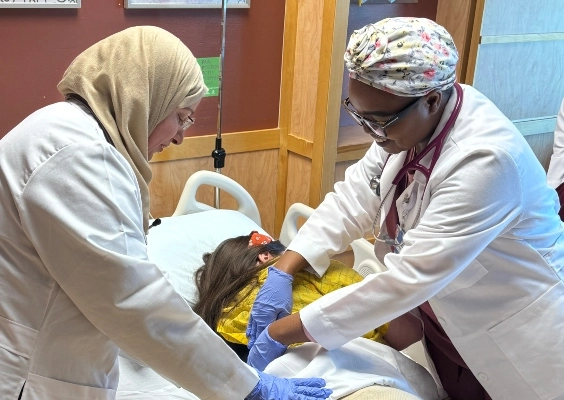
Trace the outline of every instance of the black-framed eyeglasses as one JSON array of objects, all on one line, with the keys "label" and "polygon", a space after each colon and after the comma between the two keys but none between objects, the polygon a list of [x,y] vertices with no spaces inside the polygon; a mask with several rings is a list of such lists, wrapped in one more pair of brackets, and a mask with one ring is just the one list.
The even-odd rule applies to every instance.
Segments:
[{"label": "black-framed eyeglasses", "polygon": [[195,123],[195,119],[190,116],[188,116],[186,120],[181,120],[181,130],[184,131],[194,124]]},{"label": "black-framed eyeglasses", "polygon": [[406,115],[410,110],[422,97],[418,98],[410,104],[396,114],[391,117],[387,120],[383,122],[376,121],[367,119],[358,114],[358,113],[352,106],[348,96],[342,103],[343,107],[348,113],[360,126],[364,126],[369,128],[377,137],[383,138],[387,138],[387,135],[385,129]]}]

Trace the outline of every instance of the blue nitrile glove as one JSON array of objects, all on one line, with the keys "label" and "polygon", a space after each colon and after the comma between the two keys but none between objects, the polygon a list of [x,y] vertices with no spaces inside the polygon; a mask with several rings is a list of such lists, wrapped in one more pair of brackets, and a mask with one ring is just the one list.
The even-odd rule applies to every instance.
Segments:
[{"label": "blue nitrile glove", "polygon": [[271,361],[283,355],[288,346],[284,345],[277,341],[271,338],[268,332],[268,326],[260,335],[257,339],[254,345],[250,350],[247,359],[247,363],[262,372]]},{"label": "blue nitrile glove", "polygon": [[292,286],[293,276],[282,271],[272,266],[268,267],[268,275],[266,281],[259,291],[252,307],[246,333],[249,340],[248,347],[250,349],[264,329],[273,322],[290,314],[292,307]]},{"label": "blue nitrile glove", "polygon": [[324,388],[326,383],[323,379],[317,378],[293,378],[289,379],[277,377],[258,371],[259,377],[259,381],[251,393],[244,400],[306,400],[327,399],[332,393],[331,389]]}]

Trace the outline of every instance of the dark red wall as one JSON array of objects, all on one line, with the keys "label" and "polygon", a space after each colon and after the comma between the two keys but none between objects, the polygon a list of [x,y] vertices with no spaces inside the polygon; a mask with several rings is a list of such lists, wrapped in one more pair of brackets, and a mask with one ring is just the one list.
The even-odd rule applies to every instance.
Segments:
[{"label": "dark red wall", "polygon": [[[18,9],[0,8],[0,138],[30,113],[39,108],[62,99],[56,87],[64,71],[77,54],[95,42],[125,28],[138,25],[155,25],[168,30],[179,37],[197,57],[219,56],[221,40],[221,9],[124,9],[122,0],[82,0],[82,9]],[[278,127],[280,80],[285,0],[252,0],[250,9],[228,9],[226,31],[226,53],[223,92],[223,132],[234,132]],[[420,16],[435,19],[437,0],[421,0],[414,4],[365,5],[360,7],[351,4],[349,31],[388,16]],[[197,112],[198,123],[186,132],[190,136],[216,133],[218,98],[204,98]]]},{"label": "dark red wall", "polygon": [[[128,27],[142,25],[154,25],[166,29],[179,37],[192,51],[196,57],[219,57],[221,40],[221,9],[124,9],[122,0],[82,0],[82,9],[18,9],[0,8],[0,138],[36,109],[63,99],[55,88],[66,68],[80,52],[99,40]],[[227,9],[225,64],[223,91],[223,133],[278,127],[280,80],[285,0],[253,0],[249,9]],[[197,124],[186,132],[190,135],[216,134],[218,97],[204,98],[197,112]]]}]

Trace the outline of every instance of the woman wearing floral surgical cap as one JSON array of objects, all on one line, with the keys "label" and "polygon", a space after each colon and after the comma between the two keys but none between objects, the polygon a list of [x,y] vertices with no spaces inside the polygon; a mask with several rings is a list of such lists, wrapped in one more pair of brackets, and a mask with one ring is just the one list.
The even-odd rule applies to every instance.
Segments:
[{"label": "woman wearing floral surgical cap", "polygon": [[255,370],[241,361],[189,306],[147,256],[146,239],[149,218],[148,187],[151,176],[148,162],[153,155],[171,144],[181,144],[185,130],[194,123],[194,111],[207,90],[195,57],[179,39],[165,30],[154,27],[134,27],[115,34],[93,45],[78,56],[67,69],[58,87],[65,100],[36,111],[0,140],[0,293],[0,399],[35,399],[114,400],[119,374],[117,356],[120,349],[178,385],[184,387],[203,399],[300,400],[326,399],[330,393],[321,379],[280,379]]},{"label": "woman wearing floral surgical cap", "polygon": [[[253,344],[248,358],[251,364],[261,368],[291,343],[311,340],[330,350],[340,346],[370,328],[403,315],[404,324],[396,327],[398,342],[407,345],[423,336],[437,376],[451,399],[551,399],[564,397],[560,375],[564,370],[564,230],[557,213],[559,203],[554,190],[547,186],[544,170],[518,130],[489,100],[472,87],[455,83],[457,52],[450,35],[442,27],[427,19],[391,18],[366,26],[352,34],[344,57],[350,73],[348,98],[342,102],[345,109],[374,141],[364,158],[347,170],[344,182],[339,182],[306,223],[276,266],[288,278],[309,263],[321,275],[325,273],[331,256],[345,250],[350,242],[373,231],[376,255],[389,269],[325,296],[296,313],[273,323],[286,292],[285,282],[273,275],[277,295],[266,299],[259,293],[256,300],[270,306],[252,311],[249,333]],[[261,291],[271,285],[270,275]]]}]

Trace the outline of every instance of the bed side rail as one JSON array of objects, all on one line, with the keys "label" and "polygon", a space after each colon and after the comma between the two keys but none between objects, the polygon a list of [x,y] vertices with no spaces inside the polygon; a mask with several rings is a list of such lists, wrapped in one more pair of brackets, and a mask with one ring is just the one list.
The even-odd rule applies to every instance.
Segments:
[{"label": "bed side rail", "polygon": [[206,211],[215,209],[213,207],[197,201],[196,196],[197,189],[202,185],[208,185],[213,186],[225,191],[235,198],[238,204],[238,211],[245,215],[252,220],[259,226],[261,226],[261,220],[259,211],[257,206],[251,195],[241,185],[225,175],[210,171],[198,171],[190,176],[186,183],[176,208],[172,216],[176,216]]}]

